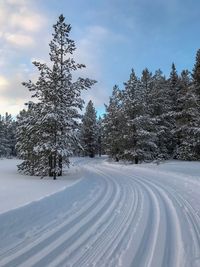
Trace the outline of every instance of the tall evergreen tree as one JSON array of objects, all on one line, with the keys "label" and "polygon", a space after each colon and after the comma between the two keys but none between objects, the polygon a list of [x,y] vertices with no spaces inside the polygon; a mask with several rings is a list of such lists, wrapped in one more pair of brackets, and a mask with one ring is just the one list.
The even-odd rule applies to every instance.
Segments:
[{"label": "tall evergreen tree", "polygon": [[153,82],[151,96],[152,101],[149,107],[150,112],[154,120],[154,127],[157,133],[156,141],[158,150],[157,153],[157,159],[166,159],[171,157],[173,153],[174,145],[173,138],[173,134],[172,132],[175,120],[175,114],[172,110],[172,101],[170,84],[163,75],[160,69],[155,72],[153,78]]},{"label": "tall evergreen tree", "polygon": [[172,63],[172,65],[169,79],[168,80],[168,88],[167,92],[168,102],[168,106],[165,120],[169,121],[168,122],[168,127],[170,130],[170,136],[168,150],[170,157],[174,157],[175,155],[175,151],[178,142],[176,134],[176,123],[177,103],[178,95],[180,88],[180,80],[174,63]]},{"label": "tall evergreen tree", "polygon": [[199,49],[196,54],[196,59],[193,70],[192,74],[193,82],[194,89],[196,94],[198,98],[198,101],[200,101],[200,49]]},{"label": "tall evergreen tree", "polygon": [[15,136],[16,128],[16,124],[11,115],[6,112],[5,115],[6,116],[0,116],[0,156],[9,157],[16,156],[16,152],[15,148],[16,140]]},{"label": "tall evergreen tree", "polygon": [[104,135],[103,140],[105,151],[109,156],[113,158],[117,161],[121,158],[124,150],[123,146],[123,142],[125,137],[122,136],[122,131],[124,124],[124,118],[122,110],[122,94],[118,86],[116,84],[113,88],[112,95],[109,100],[109,104],[105,106],[106,108],[106,113],[103,120],[103,131]]},{"label": "tall evergreen tree", "polygon": [[104,150],[103,147],[103,121],[100,115],[97,121],[97,152],[100,157],[101,157],[102,154]]},{"label": "tall evergreen tree", "polygon": [[[36,97],[39,103],[32,105],[31,111],[26,122],[27,126],[30,130],[31,139],[35,140],[34,144],[31,150],[33,152],[36,164],[32,164],[32,158],[28,158],[24,157],[25,161],[27,160],[31,161],[32,169],[23,163],[18,166],[20,171],[36,175],[46,175],[53,176],[55,180],[57,175],[62,175],[62,164],[69,166],[69,157],[72,153],[74,144],[79,141],[76,136],[77,121],[80,117],[78,112],[83,106],[83,101],[81,98],[81,91],[89,88],[96,82],[87,78],[79,78],[74,82],[72,78],[72,72],[85,66],[81,64],[76,64],[74,60],[71,56],[76,48],[74,41],[69,38],[69,34],[71,30],[71,26],[65,23],[65,17],[61,15],[58,21],[53,27],[54,29],[53,38],[50,44],[50,54],[51,66],[37,62],[32,63],[38,68],[39,74],[38,82],[34,83],[31,81],[22,84],[26,87],[33,93],[32,97]],[[18,144],[18,148],[23,149],[30,149],[25,146]],[[18,142],[24,142],[27,140],[21,140],[18,135]],[[18,152],[24,155],[28,155],[23,151]]]},{"label": "tall evergreen tree", "polygon": [[152,101],[152,74],[146,68],[142,73],[141,79],[137,78],[133,70],[127,83],[125,83],[125,89],[123,92],[123,106],[125,122],[126,125],[124,126],[125,132],[122,136],[127,136],[125,144],[124,155],[123,153],[124,158],[132,161],[134,160],[136,164],[140,161],[148,160],[152,160],[155,156],[157,147],[156,144],[156,137],[153,118],[149,108]]},{"label": "tall evergreen tree", "polygon": [[191,79],[187,70],[184,70],[181,74],[180,90],[177,105],[177,120],[176,124],[178,140],[178,145],[176,151],[176,155],[178,159],[189,160],[200,159],[200,146],[198,147],[200,136],[199,117],[198,103],[196,95],[194,88],[191,83]]},{"label": "tall evergreen tree", "polygon": [[95,155],[95,154],[97,147],[97,126],[96,111],[94,107],[93,102],[90,100],[87,105],[86,108],[85,114],[83,115],[82,124],[82,138],[84,147],[85,155],[91,157],[92,159]]}]

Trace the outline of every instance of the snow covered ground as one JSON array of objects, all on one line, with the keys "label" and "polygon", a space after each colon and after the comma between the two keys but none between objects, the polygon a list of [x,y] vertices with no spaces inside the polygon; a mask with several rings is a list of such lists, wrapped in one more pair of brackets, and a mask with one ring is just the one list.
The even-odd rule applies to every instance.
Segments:
[{"label": "snow covered ground", "polygon": [[50,195],[58,191],[62,190],[78,181],[81,177],[79,170],[75,165],[70,169],[69,174],[70,175],[61,177],[58,181],[53,181],[52,178],[46,178],[41,180],[40,177],[36,177],[26,176],[20,175],[17,171],[17,165],[22,161],[14,159],[5,160],[0,159],[0,213],[22,206],[31,202],[39,200],[45,196]]},{"label": "snow covered ground", "polygon": [[[15,161],[0,161],[0,194],[1,208],[11,198],[15,199],[9,208],[13,208],[22,205],[30,202],[30,204],[0,214],[0,266],[10,267],[14,266],[35,267],[53,266],[78,267],[94,266],[101,267],[117,266],[143,267],[147,266],[158,267],[200,267],[200,162],[189,162],[171,161],[158,165],[154,164],[128,165],[112,163],[108,162],[106,158],[100,159],[76,159],[74,161],[74,166],[69,173],[68,179],[64,178],[58,181],[40,180],[33,178],[20,176],[16,174]],[[34,198],[30,193],[25,197],[23,196],[29,186],[33,191]],[[62,188],[69,185],[68,181],[76,181],[71,187]],[[21,196],[21,201],[15,207],[14,203]],[[32,201],[47,195],[48,196],[37,201]],[[36,195],[37,190],[42,194]],[[16,181],[12,182],[16,175]],[[78,176],[83,179],[77,180]]]}]

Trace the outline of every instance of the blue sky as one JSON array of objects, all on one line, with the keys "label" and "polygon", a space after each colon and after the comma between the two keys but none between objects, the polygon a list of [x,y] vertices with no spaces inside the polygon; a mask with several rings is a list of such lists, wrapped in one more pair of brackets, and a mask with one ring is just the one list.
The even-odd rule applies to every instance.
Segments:
[{"label": "blue sky", "polygon": [[88,67],[80,74],[99,81],[92,89],[83,95],[86,102],[90,99],[94,101],[96,108],[101,112],[110,95],[114,84],[123,87],[123,82],[127,81],[132,67],[139,76],[146,66],[153,72],[160,67],[167,77],[171,67],[171,63],[175,62],[178,71],[187,68],[192,71],[196,52],[200,47],[199,23],[200,19],[200,0],[194,0],[95,0],[76,0],[72,1],[64,0],[0,0],[0,115],[6,111],[15,115],[24,107],[23,103],[30,99],[30,93],[22,86],[20,82],[37,78],[37,73],[31,63],[34,59],[48,62],[49,42],[51,38],[52,26],[62,12],[66,18],[66,22],[72,25],[71,38],[75,40],[77,48],[75,57],[79,63],[84,63]]}]

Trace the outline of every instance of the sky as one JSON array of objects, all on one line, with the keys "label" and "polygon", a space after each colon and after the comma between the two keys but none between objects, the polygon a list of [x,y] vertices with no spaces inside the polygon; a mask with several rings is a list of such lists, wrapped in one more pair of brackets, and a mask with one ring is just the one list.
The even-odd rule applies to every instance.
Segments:
[{"label": "sky", "polygon": [[72,0],[0,0],[0,114],[8,112],[15,116],[24,108],[24,103],[30,100],[31,95],[27,88],[23,87],[21,83],[30,80],[37,80],[38,74],[31,61],[36,60],[49,63],[49,43],[51,39],[53,30],[52,25],[55,24],[60,14],[64,15],[67,23],[72,25],[71,38],[75,41],[77,49],[74,56],[77,62],[85,64],[86,68],[79,75],[97,80],[97,84],[91,89],[82,95],[86,103],[91,99],[94,103],[99,115],[104,112],[104,104],[108,103],[113,87],[116,83],[123,90],[123,83],[128,80],[132,68],[134,68],[137,75],[140,76],[143,69],[147,67],[152,72],[160,68],[167,77],[170,73],[172,61],[174,62],[179,73],[184,69],[192,70],[195,60],[195,55],[200,46],[199,24],[200,20],[200,0],[195,0]]}]

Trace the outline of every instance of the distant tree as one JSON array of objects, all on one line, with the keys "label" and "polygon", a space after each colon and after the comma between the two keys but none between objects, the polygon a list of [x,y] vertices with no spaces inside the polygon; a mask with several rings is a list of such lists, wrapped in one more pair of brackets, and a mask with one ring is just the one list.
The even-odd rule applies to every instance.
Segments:
[{"label": "distant tree", "polygon": [[13,119],[11,115],[6,112],[4,117],[0,115],[0,158],[1,156],[5,157],[9,157],[16,156],[16,152],[15,147],[16,143],[16,139],[15,135],[16,131],[16,123]]},{"label": "distant tree", "polygon": [[100,115],[97,121],[97,152],[100,157],[101,157],[102,154],[104,150],[103,145],[103,120]]},{"label": "distant tree", "polygon": [[177,127],[178,145],[176,151],[176,156],[178,159],[189,160],[196,160],[200,159],[200,154],[198,146],[198,141],[200,137],[199,119],[198,103],[194,88],[191,83],[191,78],[190,80],[189,72],[184,70],[181,74],[180,90],[177,105],[178,103],[177,118],[177,122],[176,129]]},{"label": "distant tree", "polygon": [[133,70],[127,83],[125,83],[125,89],[123,92],[123,109],[125,126],[123,127],[124,131],[125,143],[124,147],[123,158],[133,161],[137,164],[139,161],[150,160],[154,159],[156,147],[155,140],[156,136],[154,132],[154,125],[149,109],[148,111],[147,103],[150,101],[151,95],[150,93],[152,88],[151,87],[152,79],[151,75],[147,69],[145,69],[142,76],[141,80],[137,78]]},{"label": "distant tree", "polygon": [[[17,138],[17,145],[16,143],[17,154],[20,159],[23,159],[23,162],[19,165],[18,166],[19,171],[22,173],[32,175],[46,175],[46,169],[44,164],[44,169],[40,163],[40,157],[37,156],[37,152],[34,148],[35,146],[39,141],[41,137],[40,135],[37,135],[38,129],[37,121],[37,117],[35,113],[37,109],[35,105],[39,105],[39,103],[34,103],[30,101],[27,105],[28,105],[28,109],[20,111],[19,115],[17,117],[17,130],[16,134]],[[46,164],[48,164],[47,161]]]},{"label": "distant tree", "polygon": [[103,140],[105,151],[108,155],[118,161],[122,156],[124,148],[123,147],[124,138],[122,135],[122,131],[124,123],[124,121],[122,109],[122,94],[118,86],[116,84],[113,88],[112,95],[109,100],[109,104],[105,106],[106,110],[106,114],[104,115],[103,122],[103,133],[104,135]]},{"label": "distant tree", "polygon": [[196,54],[196,59],[193,70],[192,74],[193,82],[193,86],[199,102],[200,100],[200,49],[199,49]]},{"label": "distant tree", "polygon": [[156,140],[157,147],[158,149],[157,158],[160,159],[167,159],[171,157],[172,153],[172,139],[173,135],[171,131],[172,130],[171,103],[169,95],[169,84],[166,79],[161,70],[157,70],[153,76],[153,88],[151,94],[151,98],[152,100],[149,109],[154,119],[154,124],[157,135]]},{"label": "distant tree", "polygon": [[1,115],[0,118],[0,157],[5,156],[6,154],[6,146],[5,148],[6,141],[5,130],[5,126],[3,122]]},{"label": "distant tree", "polygon": [[85,114],[83,115],[82,122],[82,137],[85,155],[91,157],[92,159],[95,155],[96,150],[97,146],[97,126],[96,111],[94,107],[93,102],[90,100],[87,105],[86,108]]},{"label": "distant tree", "polygon": [[195,62],[192,74],[192,81],[188,71],[183,71],[181,75],[181,89],[179,95],[178,101],[177,124],[177,133],[179,138],[179,142],[176,153],[177,153],[177,158],[185,160],[200,160],[200,50],[198,50],[196,56],[196,62]]},{"label": "distant tree", "polygon": [[[39,74],[39,78],[35,84],[31,81],[22,84],[26,87],[34,94],[31,96],[37,99],[37,104],[33,104],[27,118],[19,122],[19,127],[28,129],[30,139],[35,141],[30,152],[25,150],[28,148],[18,144],[19,155],[23,155],[25,161],[18,166],[19,170],[29,174],[47,176],[45,175],[53,176],[54,179],[62,173],[63,164],[69,165],[69,157],[73,152],[74,145],[78,142],[77,133],[77,122],[80,117],[79,111],[83,106],[83,101],[81,97],[81,91],[89,88],[96,82],[87,78],[78,78],[75,82],[72,78],[72,72],[85,66],[81,64],[76,64],[74,60],[71,56],[76,48],[74,41],[69,38],[69,34],[71,30],[71,26],[65,23],[65,17],[61,15],[54,27],[53,39],[50,43],[50,57],[51,65],[49,68],[46,63],[32,62],[38,68]],[[19,140],[22,137],[18,136]],[[30,155],[31,152],[34,158]],[[25,162],[30,163],[25,165]]]}]

